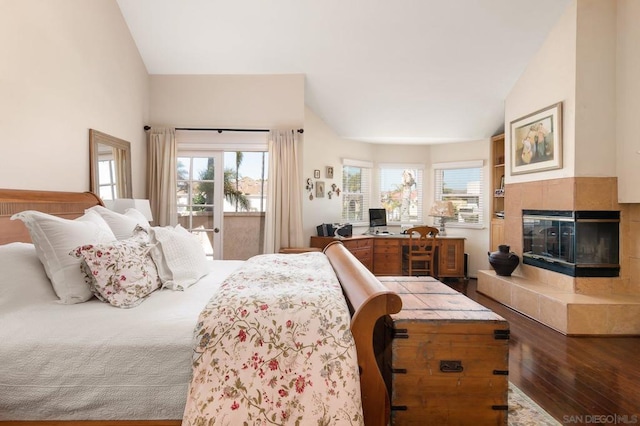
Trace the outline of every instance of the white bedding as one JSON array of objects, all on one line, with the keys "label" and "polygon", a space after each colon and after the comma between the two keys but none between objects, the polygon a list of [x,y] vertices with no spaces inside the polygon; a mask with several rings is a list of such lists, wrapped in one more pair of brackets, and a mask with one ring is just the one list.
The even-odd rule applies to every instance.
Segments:
[{"label": "white bedding", "polygon": [[210,261],[211,272],[185,291],[158,290],[136,308],[120,309],[95,299],[75,305],[65,305],[60,303],[50,284],[31,244],[14,243],[0,247],[0,420],[181,419],[183,414],[191,371],[193,332],[199,313],[224,278],[239,267],[244,261]]}]

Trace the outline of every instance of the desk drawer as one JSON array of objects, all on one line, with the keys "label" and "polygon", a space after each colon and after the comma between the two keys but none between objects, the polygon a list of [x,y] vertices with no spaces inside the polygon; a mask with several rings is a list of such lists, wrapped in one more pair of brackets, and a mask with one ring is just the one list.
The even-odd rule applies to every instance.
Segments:
[{"label": "desk drawer", "polygon": [[365,247],[363,248],[351,249],[352,254],[359,260],[362,261],[364,260],[371,261],[372,257],[372,251],[370,247]]},{"label": "desk drawer", "polygon": [[397,239],[376,238],[374,241],[374,245],[376,248],[384,246],[400,246],[401,242]]},{"label": "desk drawer", "polygon": [[383,261],[376,257],[374,261],[374,275],[387,275],[394,276],[401,275],[402,271],[401,264],[396,260],[387,261]]},{"label": "desk drawer", "polygon": [[397,252],[386,252],[380,253],[380,252],[376,250],[374,256],[374,258],[376,262],[387,263],[397,263],[401,262],[401,259],[399,251]]},{"label": "desk drawer", "polygon": [[372,243],[371,239],[360,239],[356,240],[341,240],[347,249],[352,250],[362,248],[366,248],[370,249],[372,247]]},{"label": "desk drawer", "polygon": [[399,246],[376,246],[374,250],[376,255],[393,254],[398,255],[401,251],[401,247]]}]

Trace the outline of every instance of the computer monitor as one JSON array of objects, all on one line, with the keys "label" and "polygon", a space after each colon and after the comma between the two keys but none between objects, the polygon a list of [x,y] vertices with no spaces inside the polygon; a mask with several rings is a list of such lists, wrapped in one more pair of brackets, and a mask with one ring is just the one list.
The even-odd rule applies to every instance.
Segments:
[{"label": "computer monitor", "polygon": [[387,215],[386,209],[382,208],[369,208],[369,216],[370,228],[381,227],[386,227],[387,223],[386,219]]}]

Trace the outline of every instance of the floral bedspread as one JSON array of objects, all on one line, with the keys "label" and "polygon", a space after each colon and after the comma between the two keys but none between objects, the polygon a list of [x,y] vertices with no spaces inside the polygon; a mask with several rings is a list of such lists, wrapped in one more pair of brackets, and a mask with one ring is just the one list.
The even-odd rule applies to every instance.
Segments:
[{"label": "floral bedspread", "polygon": [[195,332],[193,372],[182,425],[363,425],[363,420],[356,350],[350,330],[350,314],[339,283],[325,254],[315,252],[300,254],[277,254],[259,255],[248,260],[245,266],[228,277],[201,313]]}]

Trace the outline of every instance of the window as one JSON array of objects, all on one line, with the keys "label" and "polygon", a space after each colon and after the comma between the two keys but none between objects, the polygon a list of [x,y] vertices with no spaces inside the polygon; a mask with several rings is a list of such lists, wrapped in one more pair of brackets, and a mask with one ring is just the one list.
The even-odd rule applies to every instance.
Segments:
[{"label": "window", "polygon": [[342,179],[343,197],[342,220],[349,223],[368,222],[368,210],[370,206],[371,176],[372,164],[364,161],[343,159],[343,175]]},{"label": "window", "polygon": [[455,217],[447,220],[447,226],[474,227],[483,227],[483,160],[474,161],[434,164],[435,200],[451,201],[454,205]]},{"label": "window", "polygon": [[267,203],[266,193],[267,189],[268,152],[224,152],[224,194],[225,198],[224,207],[224,212],[265,212]]},{"label": "window", "polygon": [[380,205],[387,210],[387,218],[388,222],[404,223],[423,223],[423,165],[397,164],[398,165],[387,164],[381,164],[379,173]]},{"label": "window", "polygon": [[117,186],[115,168],[115,163],[113,159],[103,160],[99,159],[98,163],[99,189],[99,194],[102,200],[112,200],[116,199],[116,188]]},{"label": "window", "polygon": [[[265,212],[266,206],[268,152],[224,152],[223,190],[224,194],[223,212]],[[214,157],[207,157],[205,152],[202,156],[179,156],[178,161],[177,173],[178,179],[178,202],[179,212],[190,211],[202,211],[206,207],[210,207],[214,204],[213,200],[215,175]]]}]

